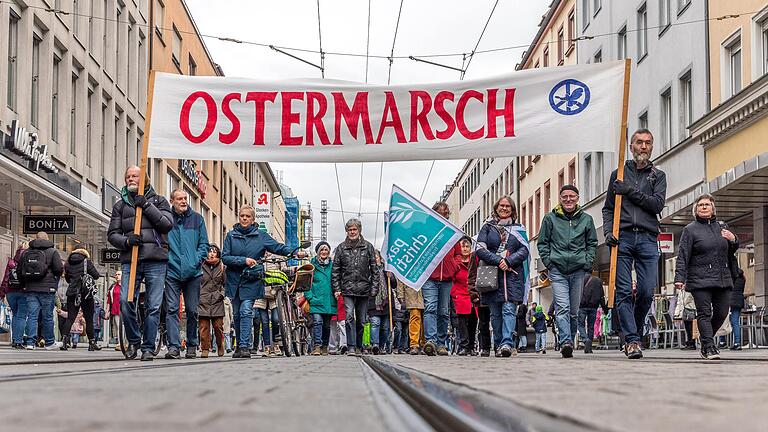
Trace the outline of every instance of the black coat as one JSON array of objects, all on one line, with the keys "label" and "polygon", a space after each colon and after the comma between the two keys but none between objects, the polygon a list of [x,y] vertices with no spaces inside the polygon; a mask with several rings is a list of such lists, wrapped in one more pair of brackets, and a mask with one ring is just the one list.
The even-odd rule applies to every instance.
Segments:
[{"label": "black coat", "polygon": [[334,292],[341,292],[343,296],[362,297],[372,297],[377,293],[379,286],[379,271],[375,259],[375,250],[372,244],[360,237],[358,241],[352,242],[347,239],[337,247],[333,258],[332,277],[332,287]]},{"label": "black coat", "polygon": [[[141,236],[142,242],[139,246],[139,261],[168,261],[168,248],[167,235],[173,227],[173,218],[170,205],[164,197],[157,195],[153,189],[149,188],[145,193],[147,204],[143,210],[141,229]],[[113,205],[108,232],[108,242],[121,251],[120,260],[123,264],[131,262],[131,249],[127,244],[127,234],[133,233],[136,210],[135,206],[127,203],[122,198]]]},{"label": "black coat", "polygon": [[[659,224],[657,215],[661,213],[665,205],[667,184],[665,173],[650,164],[638,171],[635,160],[630,160],[625,162],[624,173],[624,182],[632,187],[632,191],[623,197],[620,216],[620,229],[638,228],[655,234],[659,233]],[[617,173],[615,169],[611,175],[602,212],[603,220],[603,229],[606,236],[612,232],[613,227],[615,200],[614,182],[617,178]]]},{"label": "black coat", "polygon": [[[69,256],[65,265],[65,279],[71,287],[77,287],[84,274],[85,264],[87,261],[87,273],[92,276],[94,280],[99,279],[101,276],[89,256],[85,255],[86,251],[80,252],[79,250],[75,250]],[[72,291],[68,289],[67,294],[68,296],[77,294],[77,291]]]},{"label": "black coat", "polygon": [[733,309],[743,309],[745,305],[744,291],[745,287],[745,278],[742,271],[739,271],[739,275],[734,281],[734,285],[733,289],[731,293],[730,302],[730,307]]},{"label": "black coat", "polygon": [[[42,250],[45,256],[46,262],[48,267],[48,271],[42,279],[37,281],[23,281],[21,269],[19,272],[19,276],[22,280],[23,291],[28,292],[53,293],[57,292],[59,280],[64,271],[64,267],[61,258],[52,241],[41,239],[35,239],[30,242],[29,249],[23,253],[29,253],[29,250],[35,249]],[[23,262],[23,254],[20,262]]]},{"label": "black coat", "polygon": [[528,307],[526,304],[522,304],[517,307],[516,318],[516,330],[519,336],[525,336],[527,331],[527,322],[526,322]]},{"label": "black coat", "polygon": [[607,309],[602,282],[601,278],[588,274],[585,276],[585,280],[580,303],[580,308],[584,308],[595,309],[601,306],[607,314]]},{"label": "black coat", "polygon": [[683,230],[678,252],[675,276],[675,283],[684,283],[687,291],[702,289],[732,289],[734,285],[730,269],[730,257],[738,248],[738,241],[731,242],[722,237],[721,230],[728,227],[724,224],[720,224],[713,215],[709,220],[698,218],[686,226]]}]

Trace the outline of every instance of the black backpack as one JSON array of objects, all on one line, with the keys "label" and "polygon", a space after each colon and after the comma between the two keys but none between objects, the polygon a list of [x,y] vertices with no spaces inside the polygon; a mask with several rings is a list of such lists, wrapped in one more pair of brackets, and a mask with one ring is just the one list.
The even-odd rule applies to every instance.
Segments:
[{"label": "black backpack", "polygon": [[21,256],[20,277],[25,282],[42,280],[48,272],[48,266],[46,256],[44,251],[39,249],[29,249]]}]

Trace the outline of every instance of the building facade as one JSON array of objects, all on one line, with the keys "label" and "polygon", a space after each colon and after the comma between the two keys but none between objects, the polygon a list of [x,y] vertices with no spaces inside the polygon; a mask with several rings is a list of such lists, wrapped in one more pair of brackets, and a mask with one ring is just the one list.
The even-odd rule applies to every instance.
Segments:
[{"label": "building facade", "polygon": [[[558,204],[559,188],[566,184],[578,184],[577,178],[578,167],[576,154],[552,154],[517,157],[517,163],[520,168],[518,177],[520,220],[526,227],[531,241],[531,250],[532,300],[549,304],[552,300],[551,288],[547,287],[538,287],[539,281],[537,274],[545,269],[539,258],[536,242],[543,216]],[[576,19],[577,9],[576,0],[555,0],[551,4],[546,14],[542,17],[537,34],[518,65],[516,70],[577,64],[576,45]],[[587,192],[582,190],[582,196]]]}]

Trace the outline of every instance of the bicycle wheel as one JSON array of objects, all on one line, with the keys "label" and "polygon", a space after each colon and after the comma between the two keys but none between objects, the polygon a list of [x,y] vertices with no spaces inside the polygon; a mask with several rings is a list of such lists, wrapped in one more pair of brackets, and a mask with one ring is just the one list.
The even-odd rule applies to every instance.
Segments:
[{"label": "bicycle wheel", "polygon": [[283,289],[278,289],[276,297],[281,338],[281,343],[284,354],[287,358],[292,355],[293,341],[292,327],[290,322],[289,305],[289,300],[287,292]]},{"label": "bicycle wheel", "polygon": [[118,329],[118,342],[120,350],[126,359],[129,357],[126,355],[127,345],[128,345],[127,336],[125,332],[124,321],[121,316],[118,322],[119,322]]},{"label": "bicycle wheel", "polygon": [[303,355],[307,355],[309,351],[308,347],[309,343],[308,337],[309,333],[306,324],[301,324],[296,327],[296,335],[294,344],[296,351]]}]

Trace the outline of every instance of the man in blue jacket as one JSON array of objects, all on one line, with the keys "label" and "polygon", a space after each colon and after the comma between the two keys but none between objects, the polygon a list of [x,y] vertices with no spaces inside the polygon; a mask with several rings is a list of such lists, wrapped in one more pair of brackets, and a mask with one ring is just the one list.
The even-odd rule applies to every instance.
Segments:
[{"label": "man in blue jacket", "polygon": [[168,233],[169,257],[166,279],[165,299],[167,308],[166,323],[168,350],[165,359],[179,359],[181,344],[179,325],[180,294],[183,292],[186,315],[186,326],[187,346],[185,358],[196,358],[196,349],[199,343],[197,310],[199,301],[202,272],[202,263],[207,255],[208,241],[205,222],[202,216],[191,208],[188,203],[188,193],[182,189],[175,189],[171,195],[173,222],[173,229]]}]

